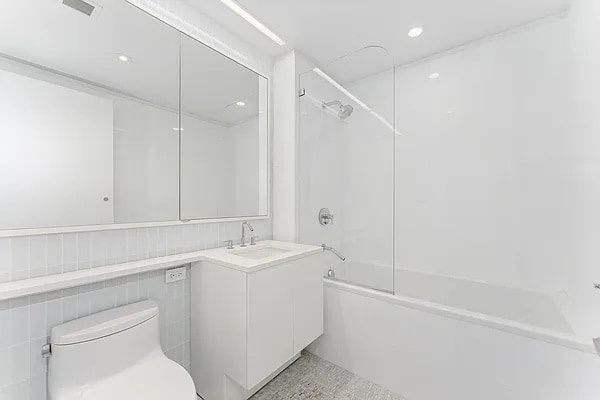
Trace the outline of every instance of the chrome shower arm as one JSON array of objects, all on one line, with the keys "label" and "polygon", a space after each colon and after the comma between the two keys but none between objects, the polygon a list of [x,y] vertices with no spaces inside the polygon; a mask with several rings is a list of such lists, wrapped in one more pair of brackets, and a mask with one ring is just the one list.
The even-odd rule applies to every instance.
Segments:
[{"label": "chrome shower arm", "polygon": [[330,106],[336,105],[340,108],[344,107],[343,106],[342,102],[338,100],[334,100],[336,101],[324,102],[323,101],[322,105],[324,108],[327,107],[332,107]]},{"label": "chrome shower arm", "polygon": [[346,261],[346,257],[345,257],[335,249],[332,247],[325,245],[327,244],[322,244],[321,246],[324,252],[325,251],[329,251],[336,255],[342,262],[344,262]]}]

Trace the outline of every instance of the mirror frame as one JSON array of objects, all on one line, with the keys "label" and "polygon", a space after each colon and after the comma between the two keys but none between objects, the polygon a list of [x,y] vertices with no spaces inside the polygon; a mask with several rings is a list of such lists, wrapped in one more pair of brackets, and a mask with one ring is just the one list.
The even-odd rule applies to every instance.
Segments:
[{"label": "mirror frame", "polygon": [[[34,228],[0,229],[0,238],[58,234],[84,232],[103,231],[142,228],[195,225],[246,221],[255,220],[267,220],[272,218],[272,124],[272,92],[271,77],[260,72],[247,63],[233,58],[209,43],[183,30],[163,17],[158,15],[159,9],[155,13],[144,7],[137,0],[121,0],[133,6],[151,18],[167,25],[175,30],[180,34],[188,37],[211,50],[264,78],[267,85],[267,169],[267,211],[266,215],[222,217],[201,219],[164,221],[107,224],[91,225],[80,225]],[[166,17],[177,18],[174,14]]]}]

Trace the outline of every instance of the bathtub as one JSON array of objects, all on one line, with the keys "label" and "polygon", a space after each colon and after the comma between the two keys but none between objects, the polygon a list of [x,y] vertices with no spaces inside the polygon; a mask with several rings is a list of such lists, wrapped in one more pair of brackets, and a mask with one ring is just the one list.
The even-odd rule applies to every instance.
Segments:
[{"label": "bathtub", "polygon": [[553,294],[499,286],[481,282],[402,269],[395,270],[396,294],[388,293],[392,271],[385,267],[353,262],[331,266],[337,278],[325,278],[325,334],[309,347],[309,351],[412,400],[460,399],[465,400],[600,400],[600,359],[595,353],[591,338],[580,337]]}]

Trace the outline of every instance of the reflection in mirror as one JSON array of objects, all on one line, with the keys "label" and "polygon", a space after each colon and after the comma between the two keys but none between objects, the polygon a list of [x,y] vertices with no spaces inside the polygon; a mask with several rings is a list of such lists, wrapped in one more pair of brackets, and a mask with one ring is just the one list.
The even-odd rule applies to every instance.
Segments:
[{"label": "reflection in mirror", "polygon": [[267,167],[268,147],[267,82],[265,78],[190,38],[182,35],[181,46],[181,220],[222,217],[233,217],[267,215],[268,174]]},{"label": "reflection in mirror", "polygon": [[179,32],[122,0],[105,0],[88,15],[56,1],[40,0],[5,1],[0,8],[0,214],[0,229],[7,229],[177,220],[179,216]]}]

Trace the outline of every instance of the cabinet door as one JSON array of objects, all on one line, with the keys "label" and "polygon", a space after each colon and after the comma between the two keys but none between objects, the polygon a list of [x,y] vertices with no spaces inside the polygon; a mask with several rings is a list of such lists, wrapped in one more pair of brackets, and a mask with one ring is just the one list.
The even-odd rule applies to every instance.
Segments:
[{"label": "cabinet door", "polygon": [[248,275],[248,329],[247,346],[248,356],[247,389],[251,388],[266,378],[293,357],[293,318],[292,289],[291,285],[293,269],[288,265],[283,265],[278,267],[271,268]]},{"label": "cabinet door", "polygon": [[294,354],[298,353],[308,346],[310,343],[323,334],[323,281],[324,261],[322,255],[315,255],[293,262],[292,266],[293,280],[292,278],[294,317]]}]

